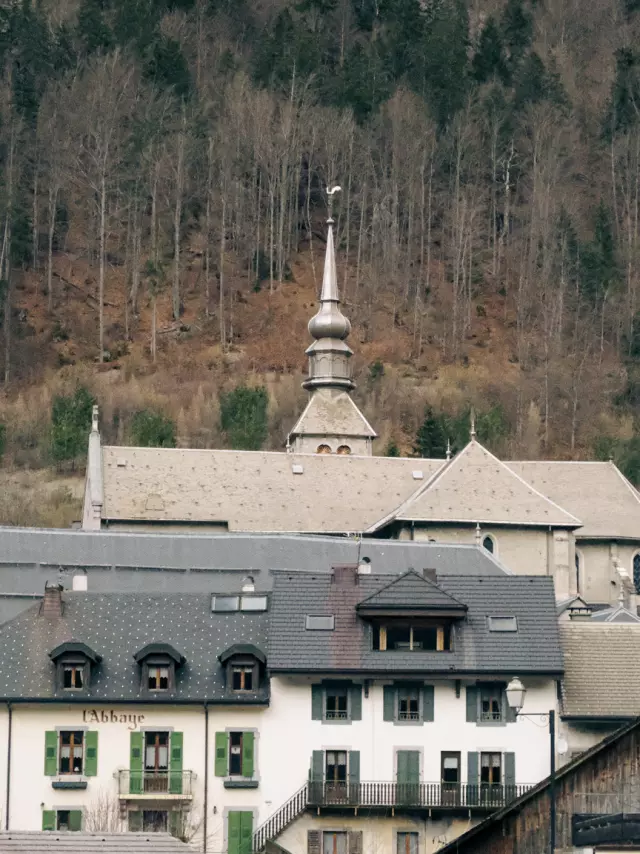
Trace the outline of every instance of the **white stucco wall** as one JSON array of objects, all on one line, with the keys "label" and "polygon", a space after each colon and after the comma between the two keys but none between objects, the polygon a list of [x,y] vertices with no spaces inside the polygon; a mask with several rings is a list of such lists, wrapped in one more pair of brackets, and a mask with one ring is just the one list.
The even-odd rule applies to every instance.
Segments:
[{"label": "white stucco wall", "polygon": [[[362,720],[347,724],[311,720],[311,679],[274,677],[270,707],[209,707],[209,774],[207,828],[208,852],[226,851],[226,815],[229,810],[251,810],[254,814],[254,829],[278,810],[307,780],[313,750],[338,748],[360,751],[360,781],[394,781],[396,749],[403,748],[421,751],[421,779],[425,782],[439,782],[442,750],[460,751],[462,782],[467,782],[467,752],[487,750],[516,753],[516,783],[533,784],[548,773],[548,731],[525,720],[498,726],[479,726],[466,722],[465,682],[457,698],[454,681],[427,680],[435,686],[435,721],[421,725],[397,725],[383,721],[383,683],[371,684],[368,697],[362,696]],[[173,729],[183,733],[183,769],[195,772],[190,822],[196,828],[195,849],[202,848],[205,765],[205,715],[202,706],[153,707],[148,704],[96,707],[97,712],[106,711],[110,720],[97,722],[83,719],[83,712],[95,706],[50,704],[36,706],[16,705],[13,711],[11,783],[9,828],[13,830],[37,830],[42,828],[42,809],[94,808],[96,799],[105,795],[117,802],[116,770],[129,768],[131,722],[113,722],[109,713],[136,715],[138,729]],[[98,731],[98,776],[89,778],[86,790],[53,790],[51,778],[44,775],[45,731],[79,727]],[[215,732],[233,730],[255,730],[255,777],[260,782],[257,788],[225,789],[224,778],[215,777]],[[524,679],[528,689],[526,711],[546,711],[554,705],[555,689],[552,681]],[[6,801],[7,707],[0,707],[0,814]],[[450,833],[449,819],[441,827],[429,826],[423,854],[435,849],[429,839]],[[375,839],[411,822],[400,816],[393,827],[376,823]],[[300,819],[291,826],[291,834],[301,834]]]},{"label": "white stucco wall", "polygon": [[574,721],[566,721],[560,720],[558,726],[558,736],[566,742],[567,751],[558,756],[558,766],[563,765],[575,758],[580,753],[592,747],[624,725],[624,722],[598,723],[587,724]]}]

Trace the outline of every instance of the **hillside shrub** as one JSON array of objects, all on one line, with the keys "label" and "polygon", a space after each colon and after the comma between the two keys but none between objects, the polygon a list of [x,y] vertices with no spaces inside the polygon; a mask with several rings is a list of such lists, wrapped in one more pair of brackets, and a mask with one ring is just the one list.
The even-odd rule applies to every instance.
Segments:
[{"label": "hillside shrub", "polygon": [[71,396],[60,395],[54,398],[52,406],[51,425],[51,451],[53,459],[59,466],[64,463],[70,463],[73,468],[78,456],[86,450],[86,445],[91,424],[92,409],[95,403],[95,399],[85,387],[79,386]]},{"label": "hillside shrub", "polygon": [[143,447],[176,447],[176,426],[172,419],[152,410],[145,409],[135,412],[131,420],[130,431],[131,440],[133,445]]}]

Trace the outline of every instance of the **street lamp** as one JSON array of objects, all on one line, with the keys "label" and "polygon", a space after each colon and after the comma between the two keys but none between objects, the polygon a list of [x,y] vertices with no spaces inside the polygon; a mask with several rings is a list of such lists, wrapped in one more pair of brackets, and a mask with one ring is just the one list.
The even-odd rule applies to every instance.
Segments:
[{"label": "street lamp", "polygon": [[508,684],[506,690],[507,702],[510,708],[515,709],[516,715],[526,718],[541,717],[549,724],[550,746],[550,770],[549,779],[550,813],[549,817],[550,821],[549,846],[550,854],[555,854],[556,844],[556,792],[555,779],[556,773],[555,712],[554,708],[545,713],[535,713],[521,714],[526,694],[526,688],[518,677],[514,677]]}]

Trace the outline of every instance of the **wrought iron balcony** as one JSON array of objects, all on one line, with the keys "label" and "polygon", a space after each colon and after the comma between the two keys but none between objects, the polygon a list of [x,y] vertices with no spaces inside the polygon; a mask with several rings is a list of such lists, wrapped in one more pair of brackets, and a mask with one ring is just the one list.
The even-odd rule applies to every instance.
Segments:
[{"label": "wrought iron balcony", "polygon": [[308,805],[314,807],[379,807],[439,809],[450,810],[460,809],[495,810],[503,807],[526,792],[532,786],[521,785],[434,783],[419,782],[413,783],[383,782],[330,783],[310,781],[308,788]]},{"label": "wrought iron balcony", "polygon": [[131,799],[158,800],[168,799],[179,800],[190,800],[192,796],[192,785],[196,775],[191,771],[141,771],[121,770],[115,773],[118,780],[118,793],[120,798]]}]

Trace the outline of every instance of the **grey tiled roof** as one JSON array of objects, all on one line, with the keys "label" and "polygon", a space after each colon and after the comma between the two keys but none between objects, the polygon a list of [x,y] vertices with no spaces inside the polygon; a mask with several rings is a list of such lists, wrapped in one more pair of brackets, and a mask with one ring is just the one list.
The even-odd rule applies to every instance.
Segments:
[{"label": "grey tiled roof", "polygon": [[[295,579],[287,573],[276,573],[272,598],[268,659],[271,670],[325,672],[350,670],[356,672],[492,673],[561,673],[562,666],[552,578],[520,576],[463,576],[437,575],[438,586],[469,608],[466,617],[456,623],[452,652],[381,652],[372,650],[369,624],[356,615],[356,605],[381,587],[387,579],[376,575],[358,576],[358,585],[336,585],[326,576],[300,577]],[[305,614],[334,614],[335,631],[309,631],[305,629]],[[489,632],[487,616],[513,616],[517,618],[518,632]]]},{"label": "grey tiled roof", "polygon": [[414,571],[410,571],[386,584],[380,589],[360,602],[360,606],[372,608],[396,607],[425,608],[430,607],[434,608],[459,607],[461,604],[438,586]]},{"label": "grey tiled roof", "polygon": [[[175,691],[144,699],[155,703],[230,699],[224,688],[223,669],[216,657],[233,643],[252,643],[266,651],[268,613],[211,613],[211,597],[207,594],[105,594],[63,592],[64,614],[58,620],[40,615],[40,603],[34,606],[0,628],[0,698],[57,698],[67,700],[68,694],[54,692],[54,667],[48,653],[61,642],[72,640],[87,643],[103,659],[93,672],[89,691],[77,698],[85,703],[91,700],[121,701],[140,700],[139,680],[140,668],[133,659],[134,654],[148,643],[162,642],[171,644],[187,658],[185,664],[177,670]],[[267,701],[267,693],[246,695],[247,700]]]},{"label": "grey tiled roof", "polygon": [[565,658],[565,674],[562,685],[562,715],[582,717],[636,717],[640,709],[640,625],[632,623],[605,623],[590,620],[566,623],[559,628]]},{"label": "grey tiled roof", "polygon": [[0,832],[0,854],[146,854],[153,851],[159,854],[182,854],[190,851],[189,846],[166,833],[126,833],[32,832],[17,831],[13,832]]}]

